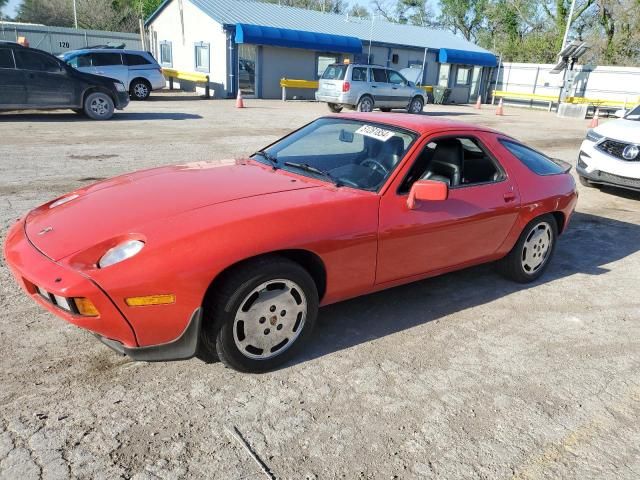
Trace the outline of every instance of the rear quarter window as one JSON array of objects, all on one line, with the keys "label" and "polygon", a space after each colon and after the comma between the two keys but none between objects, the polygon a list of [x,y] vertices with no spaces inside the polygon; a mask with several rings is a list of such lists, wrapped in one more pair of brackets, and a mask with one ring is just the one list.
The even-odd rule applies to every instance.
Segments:
[{"label": "rear quarter window", "polygon": [[328,80],[342,80],[344,79],[347,68],[345,65],[329,65],[325,70],[321,78]]},{"label": "rear quarter window", "polygon": [[516,142],[503,139],[499,139],[499,142],[526,166],[531,171],[539,175],[548,175],[559,174],[565,172],[566,168],[553,161],[552,159],[537,151]]},{"label": "rear quarter window", "polygon": [[146,65],[152,64],[151,63],[151,62],[141,55],[137,54],[124,54],[123,57],[124,55],[125,64],[129,66]]}]

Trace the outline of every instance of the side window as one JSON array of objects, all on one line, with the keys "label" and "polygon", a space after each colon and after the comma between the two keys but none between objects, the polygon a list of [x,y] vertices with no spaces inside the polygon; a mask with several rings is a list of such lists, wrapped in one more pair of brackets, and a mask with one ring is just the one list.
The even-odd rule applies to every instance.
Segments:
[{"label": "side window", "polygon": [[556,163],[548,157],[543,154],[521,144],[504,139],[499,139],[499,142],[526,166],[531,171],[539,175],[549,175],[562,173],[565,169]]},{"label": "side window", "polygon": [[374,68],[372,69],[373,81],[376,82],[383,83],[387,83],[387,73],[385,69]]},{"label": "side window", "polygon": [[405,78],[400,74],[397,72],[393,70],[389,70],[388,73],[389,83],[396,85],[403,85],[407,83]]},{"label": "side window", "polygon": [[495,161],[486,151],[479,141],[471,137],[445,137],[431,140],[424,148],[413,164],[399,189],[398,193],[403,194],[408,193],[414,182],[418,180],[431,180],[445,182],[451,188],[470,186],[499,181],[505,177],[502,171]]},{"label": "side window", "polygon": [[18,49],[14,51],[17,68],[26,70],[57,73],[61,71],[61,66],[55,58],[36,52],[25,49]]},{"label": "side window", "polygon": [[367,71],[368,69],[364,67],[354,67],[352,71],[352,76],[351,80],[355,82],[366,82],[367,80]]},{"label": "side window", "polygon": [[15,67],[14,61],[11,49],[0,49],[0,68],[7,68],[14,69]]},{"label": "side window", "polygon": [[152,64],[151,62],[141,55],[137,54],[130,54],[126,53],[128,54],[123,54],[124,59],[124,63],[129,66],[146,65]]},{"label": "side window", "polygon": [[168,41],[160,41],[160,64],[167,66],[172,66],[172,43]]},{"label": "side window", "polygon": [[209,72],[209,44],[207,43],[200,42],[195,44],[195,70],[203,72]]},{"label": "side window", "polygon": [[91,62],[94,67],[108,66],[121,65],[122,61],[120,53],[101,53],[96,52],[90,54]]},{"label": "side window", "polygon": [[84,68],[91,67],[91,59],[90,55],[86,54],[81,54],[83,55],[78,55],[75,59],[77,63],[77,67],[76,65],[71,65],[77,68]]}]

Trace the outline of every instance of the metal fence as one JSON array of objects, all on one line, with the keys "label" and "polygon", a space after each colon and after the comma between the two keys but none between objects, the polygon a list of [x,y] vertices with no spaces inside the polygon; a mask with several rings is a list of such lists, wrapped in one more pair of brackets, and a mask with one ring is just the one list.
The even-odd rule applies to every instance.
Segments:
[{"label": "metal fence", "polygon": [[18,37],[24,37],[28,40],[30,47],[40,49],[56,55],[72,50],[110,43],[124,43],[127,49],[143,50],[141,39],[139,34],[90,30],[56,27],[0,21],[0,40],[17,41]]}]

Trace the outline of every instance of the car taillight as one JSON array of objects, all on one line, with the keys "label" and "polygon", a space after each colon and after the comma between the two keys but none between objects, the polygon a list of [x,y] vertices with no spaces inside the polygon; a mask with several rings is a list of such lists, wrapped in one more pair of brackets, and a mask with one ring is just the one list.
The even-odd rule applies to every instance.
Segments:
[{"label": "car taillight", "polygon": [[344,81],[343,84],[342,88],[342,92],[348,92],[350,89],[350,83],[348,81]]}]

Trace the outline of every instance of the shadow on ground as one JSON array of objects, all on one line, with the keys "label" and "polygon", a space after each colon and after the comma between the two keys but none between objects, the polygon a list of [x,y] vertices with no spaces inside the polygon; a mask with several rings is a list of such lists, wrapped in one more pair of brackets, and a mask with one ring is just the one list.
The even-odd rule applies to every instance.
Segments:
[{"label": "shadow on ground", "polygon": [[491,265],[475,267],[328,306],[321,309],[316,329],[305,350],[288,364],[301,363],[411,328],[480,305],[485,304],[518,291],[577,274],[598,275],[608,272],[612,267],[606,265],[622,259],[640,250],[640,226],[633,224],[589,214],[575,213],[567,231],[560,237],[554,257],[544,275],[537,281],[528,285],[517,284],[501,277]]},{"label": "shadow on ground", "polygon": [[[53,113],[12,113],[0,114],[0,124],[4,121],[11,122],[46,122],[50,123],[63,122],[95,122],[83,115],[71,112],[55,112]],[[202,119],[201,115],[176,112],[130,112],[124,111],[122,112],[116,112],[109,121],[140,120],[183,120]]]}]

